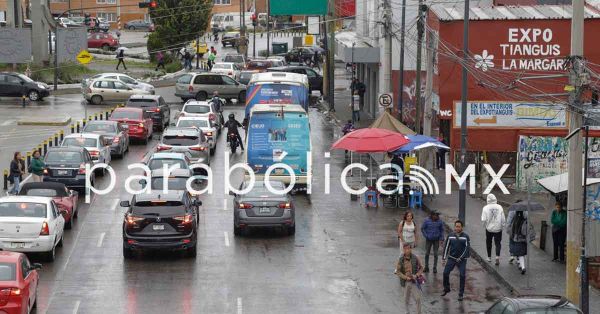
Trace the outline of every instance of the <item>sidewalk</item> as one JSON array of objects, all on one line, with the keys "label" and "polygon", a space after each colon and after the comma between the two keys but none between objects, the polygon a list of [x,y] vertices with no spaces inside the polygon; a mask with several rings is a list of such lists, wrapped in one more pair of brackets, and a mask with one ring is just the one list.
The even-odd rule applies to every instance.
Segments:
[{"label": "sidewalk", "polygon": [[[467,196],[466,201],[466,224],[465,232],[469,234],[471,240],[472,255],[492,274],[502,283],[511,289],[516,294],[540,294],[565,295],[566,277],[565,265],[551,262],[552,256],[533,244],[529,246],[528,256],[531,260],[526,274],[522,275],[515,264],[509,264],[508,237],[505,231],[503,235],[500,265],[496,266],[485,261],[487,254],[485,244],[485,229],[480,220],[482,209],[486,202],[478,198]],[[458,190],[457,187],[451,195],[441,194],[435,196],[432,200],[425,198],[424,203],[426,209],[437,210],[441,215],[442,220],[450,227],[457,218],[458,214]],[[600,292],[596,289],[590,288],[590,308],[600,308]],[[539,240],[540,228],[540,216],[546,215],[535,213],[532,218]],[[551,253],[551,241],[545,245]],[[523,195],[516,195],[515,198]],[[504,196],[504,200],[509,199]]]}]

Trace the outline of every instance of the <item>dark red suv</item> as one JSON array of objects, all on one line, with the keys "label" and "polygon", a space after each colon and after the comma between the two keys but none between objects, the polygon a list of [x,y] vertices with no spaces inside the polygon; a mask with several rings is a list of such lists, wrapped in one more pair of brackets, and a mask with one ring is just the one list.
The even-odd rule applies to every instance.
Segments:
[{"label": "dark red suv", "polygon": [[100,48],[104,50],[114,50],[118,48],[119,43],[117,39],[111,34],[105,33],[92,33],[88,35],[88,48]]}]

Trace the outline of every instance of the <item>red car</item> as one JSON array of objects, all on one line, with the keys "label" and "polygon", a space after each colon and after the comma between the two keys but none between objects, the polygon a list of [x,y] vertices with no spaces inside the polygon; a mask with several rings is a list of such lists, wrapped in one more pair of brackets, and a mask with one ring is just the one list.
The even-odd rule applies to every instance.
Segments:
[{"label": "red car", "polygon": [[36,306],[37,296],[37,289],[39,278],[37,270],[41,268],[41,265],[37,263],[31,264],[25,254],[21,253],[5,251],[0,251],[0,313],[15,314],[24,314],[28,313]]},{"label": "red car", "polygon": [[78,200],[78,192],[68,189],[63,183],[55,182],[32,182],[23,184],[18,195],[32,196],[51,197],[59,208],[59,210],[65,210],[67,215],[64,215],[65,223],[65,229],[72,229],[73,218],[77,218],[78,214],[77,208]]},{"label": "red car", "polygon": [[151,114],[140,108],[124,107],[126,108],[119,108],[115,109],[109,119],[110,120],[126,124],[128,127],[128,133],[131,138],[140,140],[147,144],[153,133],[153,122]]},{"label": "red car", "polygon": [[119,45],[118,41],[113,35],[106,33],[92,33],[88,35],[88,48],[100,48],[104,50],[116,50]]}]

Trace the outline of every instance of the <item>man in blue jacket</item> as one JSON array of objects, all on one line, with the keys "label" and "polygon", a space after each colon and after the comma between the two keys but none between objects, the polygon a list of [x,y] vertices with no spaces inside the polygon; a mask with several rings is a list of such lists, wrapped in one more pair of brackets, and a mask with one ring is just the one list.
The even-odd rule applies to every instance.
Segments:
[{"label": "man in blue jacket", "polygon": [[438,255],[440,242],[444,242],[444,227],[443,223],[439,218],[439,213],[435,211],[431,211],[430,217],[426,218],[421,227],[422,234],[426,240],[425,266],[424,271],[425,273],[429,272],[429,257],[431,249],[433,248],[434,260],[433,269],[433,273],[437,273]]},{"label": "man in blue jacket", "polygon": [[441,296],[447,295],[450,291],[449,274],[457,266],[459,270],[460,286],[458,301],[462,301],[464,294],[467,260],[470,256],[469,250],[470,246],[470,239],[468,235],[463,232],[463,222],[460,220],[456,220],[454,226],[454,233],[449,234],[445,242],[443,258],[442,264],[446,266],[443,273],[443,281],[444,291]]}]

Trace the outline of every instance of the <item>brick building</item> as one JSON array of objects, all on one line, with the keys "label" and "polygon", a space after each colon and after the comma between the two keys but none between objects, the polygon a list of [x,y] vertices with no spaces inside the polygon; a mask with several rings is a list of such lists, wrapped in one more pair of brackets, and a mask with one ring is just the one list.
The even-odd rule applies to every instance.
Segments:
[{"label": "brick building", "polygon": [[[75,10],[69,15],[74,16],[78,16],[82,15],[81,11],[76,10],[83,8],[83,13],[89,13],[93,16],[104,18],[111,24],[111,28],[117,28],[117,16],[120,15],[122,25],[131,20],[144,19],[149,19],[148,9],[144,8],[143,9],[138,7],[140,0],[50,0],[50,7],[52,15],[58,15],[67,10]],[[117,5],[117,1],[121,6],[120,8],[110,7]],[[95,8],[93,9],[84,9],[86,8]]]}]

